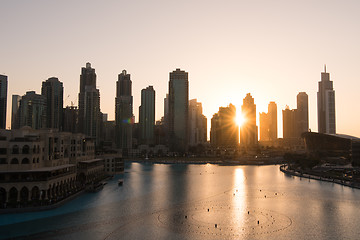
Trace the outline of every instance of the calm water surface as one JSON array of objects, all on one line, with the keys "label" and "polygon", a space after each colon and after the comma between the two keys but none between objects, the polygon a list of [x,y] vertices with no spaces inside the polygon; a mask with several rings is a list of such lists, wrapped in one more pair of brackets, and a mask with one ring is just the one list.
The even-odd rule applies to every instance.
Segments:
[{"label": "calm water surface", "polygon": [[124,176],[124,186],[118,187],[117,179],[111,180],[99,193],[87,193],[57,209],[37,213],[7,214],[0,215],[0,239],[17,237],[27,239],[360,239],[360,190],[353,189],[335,184],[291,177],[279,172],[279,166],[219,166],[215,165],[153,164],[127,163]]}]

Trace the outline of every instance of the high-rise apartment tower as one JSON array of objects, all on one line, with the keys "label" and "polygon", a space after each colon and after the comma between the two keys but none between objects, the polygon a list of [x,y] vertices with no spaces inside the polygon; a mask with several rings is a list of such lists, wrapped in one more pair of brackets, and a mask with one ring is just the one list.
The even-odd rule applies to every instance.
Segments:
[{"label": "high-rise apartment tower", "polygon": [[98,144],[98,139],[100,128],[100,95],[99,91],[96,87],[96,76],[95,69],[91,68],[91,64],[86,62],[86,67],[81,68],[80,83],[79,102],[78,117],[78,131],[96,139],[96,143]]},{"label": "high-rise apartment tower", "polygon": [[170,149],[173,151],[182,152],[186,152],[188,147],[188,118],[189,96],[189,88],[188,73],[179,69],[176,70],[170,73],[169,88],[169,139]]},{"label": "high-rise apartment tower", "polygon": [[130,79],[130,74],[128,74],[126,70],[123,70],[121,74],[118,75],[118,80],[116,83],[115,113],[115,133],[116,147],[123,150],[123,155],[127,155],[130,148],[132,148],[132,126],[134,117],[133,114],[133,107],[132,86],[132,82]]},{"label": "high-rise apartment tower", "polygon": [[246,96],[243,100],[242,111],[242,115],[244,116],[245,120],[244,124],[241,126],[240,131],[240,146],[243,147],[251,147],[256,145],[258,141],[258,129],[256,125],[256,106],[254,103],[254,99],[249,92]]},{"label": "high-rise apartment tower", "polygon": [[58,80],[58,78],[53,77],[41,83],[43,84],[42,85],[41,94],[45,97],[46,105],[46,117],[47,115],[46,124],[46,128],[53,128],[61,130],[63,130],[63,83]]},{"label": "high-rise apartment tower", "polygon": [[318,84],[319,89],[317,94],[318,112],[318,132],[321,133],[336,134],[336,129],[335,106],[335,92],[333,88],[333,81],[330,81],[330,74],[326,72],[326,64],[324,70],[321,74],[321,80]]},{"label": "high-rise apartment tower", "polygon": [[150,144],[154,144],[154,138],[155,116],[155,92],[153,88],[153,86],[150,86],[145,89],[142,89],[141,94],[141,105],[139,108],[139,115],[140,135],[141,143],[149,145]]},{"label": "high-rise apartment tower", "polygon": [[6,127],[6,119],[7,101],[7,93],[8,77],[4,75],[0,75],[0,127],[1,129],[5,129]]}]

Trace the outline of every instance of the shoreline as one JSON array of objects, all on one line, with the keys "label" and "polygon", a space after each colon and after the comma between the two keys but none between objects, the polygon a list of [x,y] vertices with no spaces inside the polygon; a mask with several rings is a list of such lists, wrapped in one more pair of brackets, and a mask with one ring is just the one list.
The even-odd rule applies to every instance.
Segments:
[{"label": "shoreline", "polygon": [[284,160],[283,157],[265,158],[260,158],[250,157],[233,159],[215,158],[201,157],[195,158],[179,157],[174,158],[148,158],[150,159],[133,158],[125,159],[124,162],[148,163],[157,164],[214,164],[224,166],[233,166],[256,165],[261,166],[264,165],[273,165],[284,164]]},{"label": "shoreline", "polygon": [[[14,214],[18,213],[35,212],[45,211],[54,209],[60,207],[68,202],[73,200],[77,198],[81,195],[87,192],[87,188],[85,187],[79,190],[73,194],[55,203],[47,205],[44,205],[32,207],[22,207],[10,208],[6,208],[0,209],[0,215],[3,214]],[[110,177],[107,177],[102,180],[98,182],[105,181],[106,181],[110,179]]]},{"label": "shoreline", "polygon": [[288,169],[288,165],[284,164],[279,167],[280,171],[284,173],[289,175],[307,179],[311,179],[321,181],[339,184],[340,185],[349,187],[357,189],[360,189],[360,183],[355,183],[350,181],[346,181],[333,178],[328,178],[315,175],[313,175],[306,173],[301,173],[294,170],[290,170]]},{"label": "shoreline", "polygon": [[12,208],[0,209],[0,214],[14,214],[18,213],[35,212],[45,211],[54,209],[60,207],[66,203],[73,200],[81,195],[85,192],[85,189],[82,189],[76,193],[60,201],[53,204],[41,206],[32,207]]}]

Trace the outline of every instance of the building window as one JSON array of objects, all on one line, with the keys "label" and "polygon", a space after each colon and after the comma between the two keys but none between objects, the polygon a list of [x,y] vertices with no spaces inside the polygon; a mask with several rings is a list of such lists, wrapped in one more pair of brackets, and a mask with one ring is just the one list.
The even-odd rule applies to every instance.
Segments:
[{"label": "building window", "polygon": [[28,145],[24,145],[22,149],[22,153],[25,154],[29,154],[30,150],[30,147]]},{"label": "building window", "polygon": [[13,164],[19,164],[18,159],[17,158],[13,158],[10,163]]},{"label": "building window", "polygon": [[29,164],[30,162],[28,158],[24,158],[21,163],[22,164]]},{"label": "building window", "polygon": [[18,145],[14,145],[12,149],[12,154],[19,154],[19,149]]},{"label": "building window", "polygon": [[7,154],[7,148],[0,148],[0,154],[2,155]]}]

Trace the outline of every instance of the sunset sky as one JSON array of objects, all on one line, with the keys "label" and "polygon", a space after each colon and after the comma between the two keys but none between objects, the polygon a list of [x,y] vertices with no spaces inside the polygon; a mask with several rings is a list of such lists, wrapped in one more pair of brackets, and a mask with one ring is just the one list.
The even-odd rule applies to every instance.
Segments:
[{"label": "sunset sky", "polygon": [[189,96],[202,102],[204,114],[208,119],[208,129],[213,114],[217,112],[219,107],[234,103],[239,111],[242,100],[249,91],[254,97],[258,112],[266,111],[269,101],[276,101],[278,108],[278,136],[282,136],[282,110],[287,105],[296,109],[296,95],[303,90],[309,95],[310,129],[317,132],[317,102],[316,95],[321,72],[326,64],[335,88],[337,132],[360,137],[360,93],[359,65],[360,61],[360,1],[306,0],[300,1],[284,0],[214,1],[210,0],[174,1],[170,0],[92,1],[51,1],[10,1],[0,0],[0,74],[8,75],[8,110],[7,127],[11,124],[11,94],[24,95],[26,91],[34,90],[40,94],[42,81],[54,76],[64,83],[64,106],[78,103],[80,69],[89,61],[96,70],[101,99],[101,112],[109,114],[109,120],[114,119],[115,89],[118,74],[125,68],[131,75],[134,100],[134,114],[137,123],[141,89],[153,85],[156,92],[156,119],[163,117],[163,100],[168,90],[169,73],[179,67],[189,73]]}]

